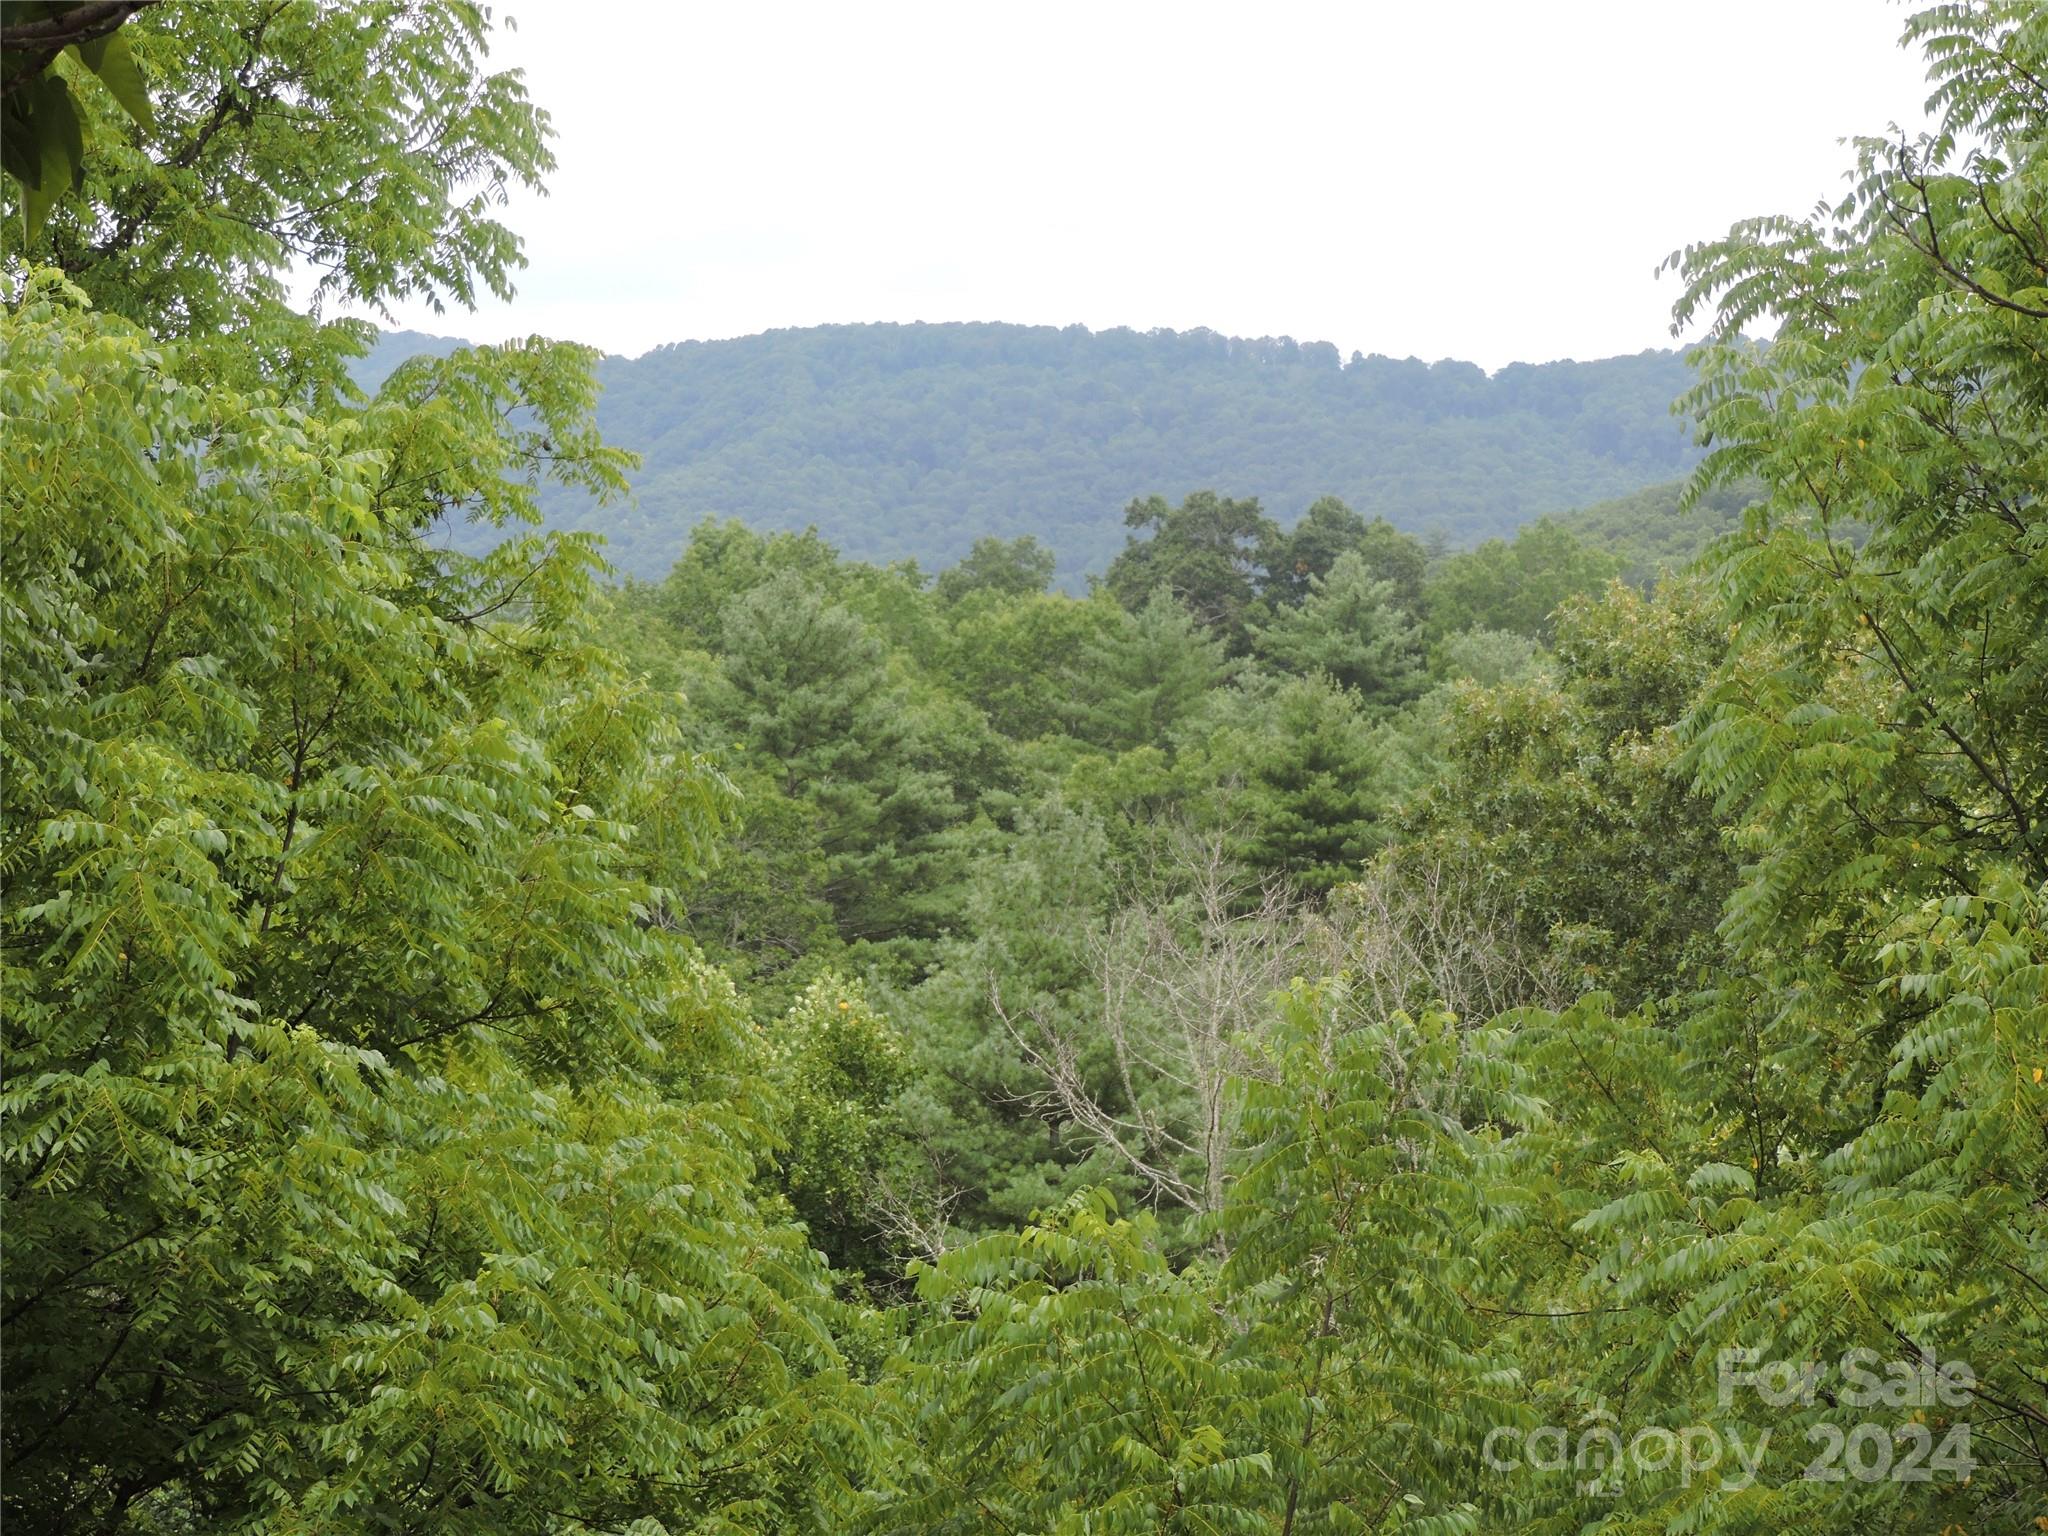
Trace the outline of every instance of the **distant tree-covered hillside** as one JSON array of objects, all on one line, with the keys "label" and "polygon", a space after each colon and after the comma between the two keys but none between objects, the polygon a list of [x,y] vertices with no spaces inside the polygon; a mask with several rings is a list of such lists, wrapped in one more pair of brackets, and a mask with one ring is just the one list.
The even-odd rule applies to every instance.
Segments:
[{"label": "distant tree-covered hillside", "polygon": [[367,390],[375,391],[400,364],[413,356],[446,357],[466,346],[464,340],[407,330],[379,332],[366,354],[351,365],[349,371],[356,382]]},{"label": "distant tree-covered hillside", "polygon": [[1691,506],[1683,504],[1684,481],[1650,486],[1625,496],[1591,505],[1564,515],[1558,521],[1580,541],[1622,560],[1624,577],[1637,585],[1653,581],[1659,574],[1683,569],[1704,553],[1717,538],[1740,527],[1742,511],[1761,496],[1759,485],[1740,479],[1732,484],[1712,486],[1699,492]]},{"label": "distant tree-covered hillside", "polygon": [[[1689,377],[1678,353],[1654,351],[1597,361],[1513,365],[1490,377],[1473,364],[1340,355],[1330,343],[1233,339],[1208,331],[1146,333],[992,324],[828,326],[664,347],[637,359],[608,358],[601,366],[603,432],[645,456],[631,504],[600,509],[566,492],[546,504],[551,524],[601,530],[620,569],[649,578],[665,572],[704,516],[735,516],[762,531],[815,527],[851,557],[951,565],[982,535],[1035,535],[1059,553],[1063,584],[1102,569],[1123,543],[1122,510],[1134,496],[1212,490],[1260,497],[1286,523],[1323,495],[1459,547],[1510,531],[1526,521],[1679,477],[1697,457],[1668,407]],[[358,372],[373,383],[413,349],[447,345],[435,337],[388,335]]]}]

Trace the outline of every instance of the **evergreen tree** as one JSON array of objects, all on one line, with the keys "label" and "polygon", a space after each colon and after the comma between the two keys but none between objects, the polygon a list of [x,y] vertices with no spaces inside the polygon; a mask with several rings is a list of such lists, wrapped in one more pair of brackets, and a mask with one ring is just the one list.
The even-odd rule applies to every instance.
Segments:
[{"label": "evergreen tree", "polygon": [[[1102,830],[1092,818],[1054,799],[1021,812],[1011,836],[980,829],[963,886],[960,932],[940,945],[933,973],[901,1005],[926,1077],[906,1102],[905,1128],[943,1173],[926,1187],[956,1234],[1017,1226],[1115,1172],[1075,1130],[1021,1050],[1017,1031],[1049,1032],[1067,1041],[1085,1037],[1084,1022],[1100,1013],[1098,963],[1112,891],[1112,858]],[[1077,1068],[1094,1088],[1111,1093],[1114,1067],[1099,1044]]]},{"label": "evergreen tree", "polygon": [[1163,741],[1231,673],[1223,639],[1206,632],[1191,612],[1162,586],[1135,610],[1087,645],[1069,678],[1074,735],[1091,744],[1113,749],[1151,745]]},{"label": "evergreen tree", "polygon": [[1356,876],[1365,859],[1384,839],[1384,817],[1397,789],[1388,749],[1355,695],[1325,675],[1314,674],[1282,683],[1229,741],[1227,760],[1242,777],[1222,787],[1217,815],[1236,832],[1240,857],[1250,868],[1283,872],[1304,889],[1318,892]]},{"label": "evergreen tree", "polygon": [[1262,661],[1296,675],[1320,671],[1354,692],[1370,709],[1389,710],[1404,704],[1421,692],[1424,676],[1419,632],[1397,604],[1394,583],[1375,577],[1363,556],[1348,550],[1337,558],[1326,576],[1309,577],[1307,595],[1299,605],[1282,611],[1272,622],[1254,628],[1254,654]]},{"label": "evergreen tree", "polygon": [[888,651],[860,618],[827,598],[802,575],[786,570],[728,602],[720,618],[721,664],[726,690],[705,702],[748,751],[771,766],[778,795],[813,808],[818,851],[817,890],[831,908],[845,940],[886,940],[932,932],[943,902],[940,834],[962,816],[959,780],[945,771],[945,754],[912,703],[908,688],[891,673]]}]

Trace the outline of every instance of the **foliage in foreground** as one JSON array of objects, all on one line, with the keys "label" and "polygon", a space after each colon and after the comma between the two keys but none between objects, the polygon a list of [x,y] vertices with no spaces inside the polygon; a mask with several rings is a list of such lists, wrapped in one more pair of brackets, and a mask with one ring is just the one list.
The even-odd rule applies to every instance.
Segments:
[{"label": "foliage in foreground", "polygon": [[[1229,497],[1151,503],[1103,595],[1051,597],[1037,546],[985,546],[945,584],[841,561],[819,539],[707,526],[664,587],[598,600],[590,546],[531,530],[543,481],[614,494],[627,465],[594,431],[589,355],[542,341],[414,359],[364,399],[343,368],[364,335],[292,314],[274,283],[287,251],[312,254],[356,297],[503,286],[517,246],[451,178],[528,179],[546,169],[545,125],[510,80],[475,76],[485,17],[469,6],[190,8],[122,29],[154,110],[138,115],[61,56],[48,64],[87,112],[82,185],[7,229],[4,790],[5,1507],[23,1530],[474,1531],[2006,1531],[2035,1525],[2048,1472],[2048,522],[2044,522],[2048,18],[1997,0],[1917,16],[1945,130],[1927,143],[1861,142],[1856,190],[1825,219],[1750,223],[1676,258],[1693,311],[1714,321],[1689,403],[1711,450],[1694,491],[1753,499],[1698,581],[1587,594],[1613,567],[1556,531],[1445,563],[1332,504],[1284,536]],[[1857,1403],[1833,1374],[1846,1353],[1968,1365],[1971,1396]],[[1726,1391],[1729,1358],[1821,1368],[1811,1395]],[[1656,1428],[1713,1436],[1713,1467],[1625,1454]],[[484,559],[448,552],[437,533],[470,517],[512,534]],[[1784,321],[1766,348],[1740,334],[1766,308]],[[330,137],[278,131],[310,105]]]}]

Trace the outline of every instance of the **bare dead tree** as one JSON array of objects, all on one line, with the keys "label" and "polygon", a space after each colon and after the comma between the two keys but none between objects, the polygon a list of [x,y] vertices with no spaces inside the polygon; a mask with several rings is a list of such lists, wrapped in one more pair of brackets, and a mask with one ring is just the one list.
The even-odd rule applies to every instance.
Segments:
[{"label": "bare dead tree", "polygon": [[1375,859],[1355,882],[1339,888],[1328,911],[1340,967],[1350,978],[1353,1005],[1383,1016],[1437,1006],[1475,1024],[1518,1006],[1563,1006],[1572,996],[1560,964],[1546,946],[1529,946],[1519,931],[1510,894],[1481,870],[1428,851],[1407,851]]},{"label": "bare dead tree", "polygon": [[[1013,1012],[993,984],[990,1003],[1025,1060],[1043,1077],[1047,1099],[1081,1131],[1109,1150],[1163,1202],[1201,1213],[1220,1211],[1240,1125],[1234,1082],[1262,1071],[1255,1046],[1273,1018],[1272,997],[1311,961],[1328,958],[1327,933],[1320,917],[1277,879],[1249,877],[1230,860],[1225,832],[1175,835],[1139,896],[1114,916],[1093,946],[1100,1005],[1097,1016],[1063,1028],[1036,1011]],[[1113,1084],[1086,1069],[1106,1045]]]},{"label": "bare dead tree", "polygon": [[948,1251],[951,1211],[965,1192],[939,1180],[929,1185],[913,1180],[912,1188],[887,1169],[881,1170],[869,1198],[869,1214],[879,1234],[888,1241],[891,1253],[912,1254],[934,1263]]},{"label": "bare dead tree", "polygon": [[[1531,944],[1519,930],[1511,894],[1483,870],[1452,856],[1412,849],[1378,858],[1320,909],[1298,898],[1280,879],[1250,875],[1230,859],[1228,831],[1183,831],[1171,837],[1090,946],[1098,1002],[1087,1013],[1062,1017],[1004,996],[1000,981],[989,982],[991,1010],[1040,1081],[1032,1100],[1108,1151],[1163,1204],[1206,1215],[1220,1211],[1241,1140],[1239,1083],[1266,1073],[1261,1045],[1279,1018],[1273,998],[1297,976],[1329,979],[1328,1043],[1363,1022],[1444,1010],[1473,1025],[1525,1004],[1563,1005],[1572,993],[1548,946]],[[1385,1066],[1396,1096],[1441,1107],[1459,1096],[1458,1082],[1409,1083],[1410,1064],[1396,1051]]]}]

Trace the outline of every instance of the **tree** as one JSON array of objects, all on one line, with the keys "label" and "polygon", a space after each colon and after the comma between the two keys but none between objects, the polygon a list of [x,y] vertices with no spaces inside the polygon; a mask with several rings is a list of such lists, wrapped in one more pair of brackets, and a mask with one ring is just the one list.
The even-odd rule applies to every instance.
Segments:
[{"label": "tree", "polygon": [[896,1098],[910,1082],[909,1051],[898,1030],[870,1005],[863,985],[829,973],[812,981],[770,1031],[770,1073],[787,1096],[787,1142],[777,1158],[783,1183],[813,1243],[825,1248],[839,1273],[858,1276],[864,1264],[887,1264],[888,1254],[877,1242],[888,1219],[884,1196],[901,1163]]},{"label": "tree", "polygon": [[1150,530],[1149,539],[1130,538],[1102,581],[1106,589],[1131,612],[1137,613],[1162,589],[1185,606],[1200,624],[1223,641],[1234,655],[1246,649],[1248,619],[1259,590],[1262,562],[1277,536],[1277,528],[1262,512],[1256,499],[1230,499],[1209,491],[1191,493],[1177,508],[1159,496],[1133,501],[1125,511],[1125,525],[1132,530]]},{"label": "tree", "polygon": [[1746,481],[1691,489],[1681,481],[1646,488],[1630,495],[1586,507],[1562,516],[1559,521],[1585,544],[1620,557],[1627,563],[1621,578],[1645,589],[1664,576],[1679,575],[1694,567],[1719,538],[1740,528],[1743,511],[1758,497],[1760,487]]},{"label": "tree", "polygon": [[1097,735],[1114,728],[1108,714],[1091,711],[1085,701],[1095,681],[1095,658],[1123,652],[1130,644],[1132,618],[1106,597],[1077,601],[1062,595],[1035,594],[1017,598],[970,597],[954,608],[937,660],[954,692],[983,709],[993,730],[1018,742],[1069,732]]},{"label": "tree", "polygon": [[[930,1168],[920,1192],[929,1211],[944,1212],[943,1231],[932,1234],[930,1217],[903,1222],[942,1239],[918,1244],[927,1258],[961,1236],[1014,1227],[1092,1184],[1111,1183],[1133,1192],[1122,1171],[1098,1155],[1003,1023],[1004,1016],[1030,1019],[1065,1038],[1083,1040],[1084,1022],[1099,1017],[1097,960],[1114,881],[1111,852],[1098,821],[1055,797],[1022,809],[1008,835],[988,824],[965,831],[970,848],[957,932],[939,943],[931,975],[902,1000],[923,1082],[905,1096],[903,1124]],[[1090,1036],[1073,1061],[1093,1092],[1111,1093],[1115,1071],[1104,1041]]]},{"label": "tree", "polygon": [[1464,630],[1444,638],[1431,652],[1432,671],[1450,682],[1469,681],[1483,687],[1526,681],[1542,666],[1545,653],[1537,641],[1519,632],[1481,627]]},{"label": "tree", "polygon": [[1143,891],[1109,920],[1090,947],[1092,1013],[991,987],[991,1007],[1062,1118],[1106,1152],[1109,1164],[1136,1178],[1145,1200],[1207,1217],[1219,1214],[1240,1153],[1238,1083],[1257,1068],[1251,1056],[1270,1017],[1269,1000],[1296,973],[1322,934],[1279,880],[1258,880],[1233,865],[1224,835],[1184,829],[1167,846]]},{"label": "tree", "polygon": [[878,1532],[959,1535],[991,1529],[1054,1530],[1086,1521],[1096,1531],[1120,1533],[1214,1529],[1256,1530],[1271,1503],[1269,1471],[1245,1436],[1227,1436],[1217,1420],[1234,1405],[1254,1404],[1252,1362],[1228,1351],[1205,1271],[1176,1270],[1160,1251],[1150,1219],[1118,1220],[1113,1199],[1092,1189],[1041,1215],[1020,1233],[992,1234],[912,1269],[928,1325],[918,1331],[882,1401],[903,1457],[874,1491],[869,1527]]},{"label": "tree", "polygon": [[1433,641],[1476,626],[1505,629],[1547,642],[1554,612],[1567,598],[1597,591],[1624,570],[1623,560],[1583,544],[1556,519],[1545,517],[1524,527],[1512,540],[1493,539],[1468,552],[1449,556],[1430,576],[1426,586],[1427,632]]},{"label": "tree", "polygon": [[721,522],[707,518],[693,528],[687,546],[659,585],[656,606],[676,632],[688,642],[713,648],[721,644],[721,620],[728,604],[778,576],[787,574],[802,579],[823,592],[832,588],[838,553],[811,528],[799,533],[759,534],[734,518]]},{"label": "tree", "polygon": [[1402,770],[1385,737],[1368,721],[1358,697],[1325,675],[1289,679],[1246,711],[1246,722],[1219,735],[1210,755],[1210,773],[1218,785],[1217,818],[1234,832],[1238,857],[1249,868],[1279,872],[1304,890],[1322,892],[1357,875],[1364,862],[1386,839],[1386,816],[1402,785]]},{"label": "tree", "polygon": [[1298,676],[1320,671],[1354,692],[1368,707],[1383,711],[1399,707],[1421,692],[1424,676],[1419,632],[1397,603],[1394,583],[1375,576],[1363,556],[1350,550],[1337,557],[1326,576],[1310,576],[1304,600],[1253,631],[1253,648],[1260,660]]},{"label": "tree", "polygon": [[[722,979],[701,973],[657,922],[658,886],[699,868],[724,815],[722,789],[576,629],[589,552],[530,538],[479,564],[423,557],[415,533],[427,507],[502,497],[520,446],[499,424],[528,362],[519,349],[449,360],[435,384],[357,417],[325,420],[178,379],[132,326],[46,289],[9,316],[7,648],[21,683],[6,702],[7,1024],[7,1484],[10,1515],[29,1529],[115,1528],[139,1501],[167,1501],[204,1525],[383,1518],[400,1503],[453,1529],[538,1529],[564,1507],[607,1522],[674,1507],[644,1479],[718,1465],[736,1421],[723,1409],[686,1440],[676,1415],[702,1411],[671,1366],[728,1370],[737,1357],[712,1297],[724,1287],[798,1375],[832,1366],[816,1343],[825,1281],[749,1194],[777,1114]],[[796,1427],[797,1401],[759,1375],[745,1389],[756,1410]],[[716,1504],[760,1495],[774,1479],[712,1474]],[[530,395],[537,431],[579,432]],[[672,1202],[697,1209],[698,1228],[654,1218]],[[609,1219],[610,1189],[645,1214]]]},{"label": "tree", "polygon": [[[1800,1105],[1773,1146],[1770,1119],[1744,1126],[1760,1192],[1812,1188],[1816,1206],[1781,1212],[1792,1245],[1768,1277],[1799,1324],[1830,1345],[1926,1349],[1976,1370],[1979,1436],[1991,1442],[1965,1498],[1985,1508],[2048,1474],[2035,1433],[2048,1418],[2048,1393],[2031,1367],[2048,1336],[2013,1288],[2048,1289],[2041,1190],[2048,1102],[2032,1075],[2048,1052],[2044,883],[2048,881],[2048,525],[2037,504],[2048,382],[2041,355],[2048,165],[2042,154],[2048,26],[2036,7],[1992,3],[1925,10],[1906,25],[1936,80],[1937,133],[1917,140],[1858,139],[1854,188],[1826,219],[1749,222],[1676,258],[1687,287],[1676,318],[1710,309],[1713,335],[1690,404],[1710,439],[1702,486],[1755,474],[1766,494],[1717,553],[1740,643],[1687,722],[1688,765],[1759,836],[1724,925],[1751,979],[1699,1020],[1694,1051],[1769,1058],[1808,1083],[1825,1108]],[[1755,986],[1786,1002],[1752,1044],[1731,1013]],[[1784,322],[1768,349],[1749,347],[1739,333],[1766,303]],[[1846,1307],[1844,1283],[1878,1252],[1919,1257],[1881,1268]]]},{"label": "tree", "polygon": [[15,217],[0,232],[0,256],[52,264],[89,295],[96,308],[208,350],[212,366],[247,384],[271,371],[283,387],[332,388],[338,358],[360,349],[367,326],[306,327],[289,309],[280,275],[291,260],[320,273],[320,297],[369,303],[400,297],[471,304],[480,292],[508,298],[519,255],[517,239],[489,214],[511,186],[536,187],[553,165],[546,115],[531,105],[516,73],[480,74],[474,67],[488,36],[487,11],[471,2],[429,6],[397,0],[338,9],[297,0],[266,6],[159,5],[144,9],[116,33],[147,86],[151,109],[145,122],[110,90],[72,93],[87,152],[78,189],[60,196],[31,242]]},{"label": "tree", "polygon": [[[589,352],[535,341],[410,361],[366,404],[340,371],[358,328],[320,327],[285,308],[280,275],[294,253],[327,267],[336,291],[364,300],[500,286],[518,250],[469,194],[542,169],[544,125],[509,79],[476,76],[484,19],[472,6],[153,8],[122,29],[159,103],[153,121],[87,135],[82,191],[63,190],[30,249],[6,233],[22,282],[5,311],[0,638],[10,662],[0,713],[6,1077],[0,1100],[8,1364],[0,1441],[9,1524],[27,1531],[209,1529],[548,1531],[576,1524],[815,1521],[827,1492],[821,1420],[841,1371],[827,1274],[756,1186],[785,1114],[737,997],[672,928],[670,890],[699,876],[731,816],[730,788],[586,633],[595,554],[587,540],[532,534],[538,480],[615,495],[627,460],[594,432]],[[433,525],[474,517],[512,534],[483,559],[448,553]]]},{"label": "tree", "polygon": [[[1525,1309],[1601,1308],[1575,1327],[1583,1356],[1645,1362],[1596,1383],[1643,1415],[1684,1415],[1775,1443],[1753,1491],[1643,1486],[1633,1496],[1644,1521],[1706,1530],[1966,1529],[2009,1522],[2042,1485],[2044,1227],[2048,945],[2039,811],[2048,774],[2048,558],[2038,493],[2044,448],[2042,239],[2048,29],[2038,7],[1992,3],[1931,8],[1907,22],[1935,80],[1931,138],[1860,140],[1850,195],[1812,218],[1749,220],[1675,258],[1686,285],[1675,319],[1709,318],[1691,408],[1709,440],[1700,488],[1755,477],[1762,495],[1712,553],[1729,646],[1683,719],[1679,764],[1728,816],[1744,866],[1719,926],[1727,955],[1698,994],[1623,1018],[1599,995],[1526,1027],[1519,1049],[1545,1076],[1560,1122],[1533,1152],[1573,1191],[1554,1211],[1558,1285]],[[1836,1366],[1854,1348],[1885,1360],[1966,1362],[1978,1383],[1968,1404],[1925,1403],[1912,1423],[1826,1390],[1782,1407],[1717,1396],[1712,1362],[1733,1348]],[[1870,1420],[1943,1446],[1966,1420],[1971,1475],[1826,1484],[1801,1475],[1812,1447]],[[1780,322],[1766,345],[1741,334],[1766,311]],[[1591,1499],[1556,1511],[1564,1524],[1597,1517]]]},{"label": "tree", "polygon": [[1313,580],[1328,576],[1340,557],[1350,553],[1360,558],[1375,579],[1391,583],[1393,602],[1412,619],[1423,613],[1423,589],[1429,554],[1422,541],[1397,529],[1383,517],[1366,520],[1337,498],[1325,496],[1315,501],[1293,528],[1277,538],[1264,563],[1267,572],[1262,594],[1273,607],[1291,606],[1308,598]]},{"label": "tree", "polygon": [[1056,567],[1056,555],[1033,535],[1026,535],[1007,541],[993,535],[979,538],[965,558],[938,576],[935,591],[942,602],[957,603],[972,593],[985,592],[1001,597],[1020,597],[1042,593],[1052,580]]},{"label": "tree", "polygon": [[1134,612],[1122,616],[1083,649],[1079,665],[1066,676],[1073,734],[1091,744],[1113,749],[1142,747],[1164,742],[1231,672],[1223,639],[1205,632],[1195,617],[1163,587],[1155,590]]},{"label": "tree", "polygon": [[796,571],[785,571],[726,603],[720,622],[724,693],[705,702],[748,751],[772,766],[777,794],[814,808],[819,852],[818,891],[832,908],[842,937],[853,940],[885,940],[931,932],[943,904],[939,833],[962,817],[961,777],[947,774],[941,740],[912,705],[907,688],[890,671],[888,651],[857,616],[829,600]]},{"label": "tree", "polygon": [[1648,598],[1616,583],[1597,599],[1570,600],[1558,611],[1554,670],[1492,686],[1454,684],[1440,717],[1436,773],[1408,809],[1404,858],[1466,872],[1474,890],[1507,892],[1521,950],[1576,973],[1581,988],[1612,991],[1624,1008],[1701,982],[1723,957],[1714,933],[1737,873],[1711,800],[1679,773],[1678,723],[1726,648],[1718,610],[1701,584],[1666,584]]},{"label": "tree", "polygon": [[1524,1006],[1565,1006],[1582,988],[1565,961],[1551,951],[1546,933],[1531,942],[1509,878],[1474,859],[1444,855],[1439,849],[1395,843],[1368,860],[1358,876],[1333,888],[1325,916],[1331,931],[1332,971],[1343,976],[1348,993],[1373,1017],[1446,1011],[1458,1020],[1492,1020]]},{"label": "tree", "polygon": [[35,0],[16,7],[0,30],[0,96],[0,155],[20,190],[24,240],[34,242],[59,192],[80,190],[85,168],[83,133],[69,78],[49,68],[62,55],[68,55],[98,80],[131,119],[146,127],[152,116],[145,84],[120,26],[152,0],[105,0],[87,5]]},{"label": "tree", "polygon": [[1290,1536],[1408,1526],[1418,1530],[1477,1529],[1485,1427],[1522,1420],[1517,1372],[1490,1344],[1471,1297],[1485,1275],[1475,1235],[1506,1194],[1490,1131],[1470,1128],[1515,1101],[1499,1036],[1464,1037],[1442,1017],[1359,1020],[1340,984],[1292,987],[1279,1005],[1261,1056],[1261,1080],[1244,1093],[1248,1162],[1214,1226],[1227,1257],[1173,1264],[1148,1213],[1124,1220],[1104,1195],[1079,1195],[1017,1234],[994,1234],[913,1268],[926,1315],[881,1403],[899,1429],[900,1461],[876,1490],[872,1528],[885,1533],[1086,1528],[1109,1533],[1232,1531]]}]

